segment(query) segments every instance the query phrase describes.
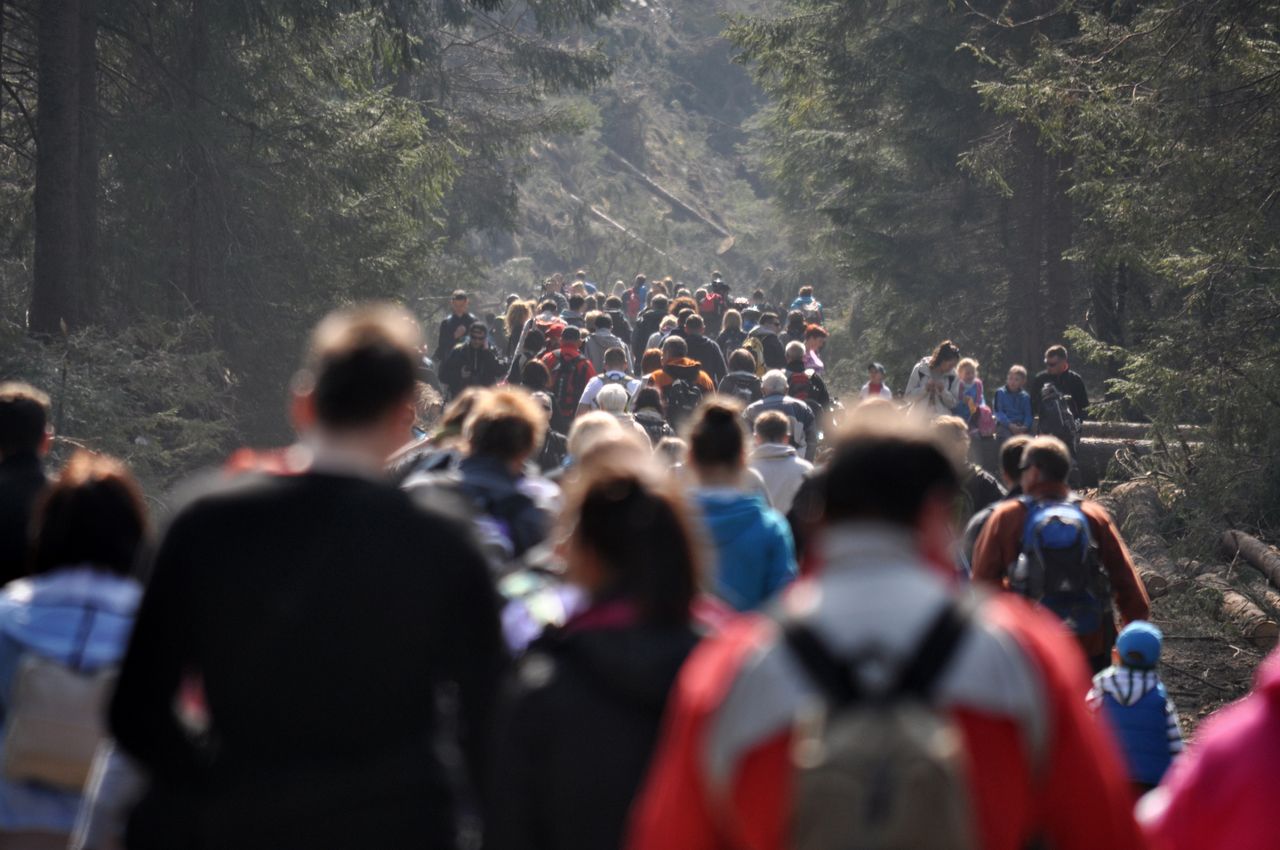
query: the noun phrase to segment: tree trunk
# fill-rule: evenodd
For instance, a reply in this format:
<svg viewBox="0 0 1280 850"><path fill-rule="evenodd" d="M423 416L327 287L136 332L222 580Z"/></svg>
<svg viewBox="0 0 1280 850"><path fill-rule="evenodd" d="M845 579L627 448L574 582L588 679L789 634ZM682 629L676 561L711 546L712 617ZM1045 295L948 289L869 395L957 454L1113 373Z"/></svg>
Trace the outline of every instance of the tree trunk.
<svg viewBox="0 0 1280 850"><path fill-rule="evenodd" d="M1224 533L1221 544L1224 555L1233 559L1239 556L1268 579L1273 586L1280 588L1280 553L1254 537L1239 531L1230 530Z"/></svg>
<svg viewBox="0 0 1280 850"><path fill-rule="evenodd" d="M1045 182L1048 198L1046 209L1045 245L1046 303L1046 330L1048 341L1054 343L1063 342L1063 332L1072 322L1074 307L1073 268L1063 256L1072 248L1073 230L1073 208L1068 192L1071 185L1070 170L1072 165L1070 156L1059 155L1047 160Z"/></svg>
<svg viewBox="0 0 1280 850"><path fill-rule="evenodd" d="M45 0L40 5L37 28L37 84L36 173L34 197L35 231L34 269L29 318L30 331L39 334L57 334L64 320L68 326L78 325L81 314L79 267L81 252L79 231L81 222L78 201L80 142L79 52L80 0Z"/></svg>
<svg viewBox="0 0 1280 850"><path fill-rule="evenodd" d="M1274 647L1280 634L1280 627L1271 616L1245 595L1237 590L1223 577L1215 573L1205 573L1195 577L1196 584L1221 595L1221 603L1216 612L1219 619L1232 623L1257 647L1268 650Z"/></svg>
<svg viewBox="0 0 1280 850"><path fill-rule="evenodd" d="M192 0L189 22L189 37L184 78L187 85L187 127L182 146L180 178L182 184L182 237L185 242L185 266L182 279L187 308L206 306L209 294L207 284L208 259L202 210L208 179L206 155L201 138L203 103L199 95L207 52L207 26L205 0Z"/></svg>
<svg viewBox="0 0 1280 850"><path fill-rule="evenodd" d="M1038 363L1042 338L1041 327L1042 228L1043 184L1043 152L1040 148L1034 128L1019 124L1014 131L1014 139L1020 162L1019 176L1011 206L1014 241L1009 252L1010 274L1007 308L1008 336L1014 358L1021 363Z"/></svg>
<svg viewBox="0 0 1280 850"><path fill-rule="evenodd" d="M80 287L81 305L86 316L95 314L98 301L98 292L96 262L97 238L97 192L99 177L99 166L97 134L98 98L97 63L97 14L98 0L80 0L79 63L78 99L79 103L79 142L77 156L77 196L79 220L77 270Z"/></svg>

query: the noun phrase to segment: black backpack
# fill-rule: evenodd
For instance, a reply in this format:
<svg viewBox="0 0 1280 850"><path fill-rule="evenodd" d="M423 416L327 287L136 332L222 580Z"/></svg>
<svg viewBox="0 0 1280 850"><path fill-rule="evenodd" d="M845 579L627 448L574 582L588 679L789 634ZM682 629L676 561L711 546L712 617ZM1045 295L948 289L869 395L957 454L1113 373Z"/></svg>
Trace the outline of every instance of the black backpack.
<svg viewBox="0 0 1280 850"><path fill-rule="evenodd" d="M557 352L555 356L556 365L552 376L553 380L553 391L552 395L556 413L561 417L572 420L577 410L578 403L580 399L580 387L579 393L575 393L573 383L578 371L579 365L586 358L580 354L571 359L566 359L563 352Z"/></svg>
<svg viewBox="0 0 1280 850"><path fill-rule="evenodd" d="M672 425L679 425L694 413L703 400L703 390L694 382L684 378L676 378L667 388L666 392L667 416Z"/></svg>
<svg viewBox="0 0 1280 850"><path fill-rule="evenodd" d="M1045 383L1041 390L1040 413L1038 433L1057 437L1065 442L1074 452L1080 433L1080 423L1073 413L1071 405L1072 397L1062 393L1051 383Z"/></svg>

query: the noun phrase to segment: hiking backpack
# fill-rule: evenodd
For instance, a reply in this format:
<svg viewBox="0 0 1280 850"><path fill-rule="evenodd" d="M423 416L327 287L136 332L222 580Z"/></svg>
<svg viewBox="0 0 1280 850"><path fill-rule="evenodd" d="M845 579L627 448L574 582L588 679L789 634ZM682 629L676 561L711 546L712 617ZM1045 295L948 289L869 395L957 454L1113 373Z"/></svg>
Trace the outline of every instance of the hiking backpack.
<svg viewBox="0 0 1280 850"><path fill-rule="evenodd" d="M1040 415L1037 432L1042 435L1051 435L1063 440L1072 449L1073 455L1078 441L1080 425L1071 408L1071 396L1062 393L1051 383L1045 383L1041 391Z"/></svg>
<svg viewBox="0 0 1280 850"><path fill-rule="evenodd" d="M635 421L643 427L651 442L655 448L664 437L674 436L674 431L658 411L646 408L634 414Z"/></svg>
<svg viewBox="0 0 1280 850"><path fill-rule="evenodd" d="M751 381L743 379L743 373L730 373L721 383L720 391L725 394L742 402L744 406L748 406L761 398L762 392L757 378Z"/></svg>
<svg viewBox="0 0 1280 850"><path fill-rule="evenodd" d="M666 388L665 399L667 407L667 418L674 427L682 423L694 413L703 400L703 390L693 381L683 378L677 378Z"/></svg>
<svg viewBox="0 0 1280 850"><path fill-rule="evenodd" d="M812 370L807 369L798 371L788 371L788 386L787 395L802 401L809 402L812 389Z"/></svg>
<svg viewBox="0 0 1280 850"><path fill-rule="evenodd" d="M756 373L757 377L763 376L765 370L765 355L763 343L759 336L755 336L748 334L741 347L751 353L756 363Z"/></svg>
<svg viewBox="0 0 1280 850"><path fill-rule="evenodd" d="M586 358L579 353L571 359L566 359L563 350L555 353L555 366L551 376L552 385L553 413L561 419L571 421L575 416L582 388L574 385L581 364Z"/></svg>
<svg viewBox="0 0 1280 850"><path fill-rule="evenodd" d="M1110 581L1101 564L1088 520L1077 500L1038 502L1024 495L1020 500L1027 512L1019 557L1010 570L1011 589L1053 612L1077 635L1091 634L1099 629L1110 615Z"/></svg>
<svg viewBox="0 0 1280 850"><path fill-rule="evenodd" d="M978 846L966 773L964 743L958 726L931 702L937 684L966 633L968 620L953 603L948 602L887 688L873 692L864 687L856 673L859 664L833 656L820 638L803 624L792 622L784 626L785 643L808 677L819 689L823 698L798 717L791 746L795 771L790 846L795 850L973 850Z"/></svg>

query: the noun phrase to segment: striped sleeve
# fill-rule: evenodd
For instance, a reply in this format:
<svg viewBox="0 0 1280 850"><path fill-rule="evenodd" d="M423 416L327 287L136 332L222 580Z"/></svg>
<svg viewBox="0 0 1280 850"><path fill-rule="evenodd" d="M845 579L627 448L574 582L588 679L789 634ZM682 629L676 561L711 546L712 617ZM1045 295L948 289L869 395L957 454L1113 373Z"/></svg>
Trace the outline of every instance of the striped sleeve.
<svg viewBox="0 0 1280 850"><path fill-rule="evenodd" d="M1184 744L1180 728L1178 712L1172 700L1167 698L1166 704L1167 730L1170 754L1176 756L1184 750Z"/></svg>

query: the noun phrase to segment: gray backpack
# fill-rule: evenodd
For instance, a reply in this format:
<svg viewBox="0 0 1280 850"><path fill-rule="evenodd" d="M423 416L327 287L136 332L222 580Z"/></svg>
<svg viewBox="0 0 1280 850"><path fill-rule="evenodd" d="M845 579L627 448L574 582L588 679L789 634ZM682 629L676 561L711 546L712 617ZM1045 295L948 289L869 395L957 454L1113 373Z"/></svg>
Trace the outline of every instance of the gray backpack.
<svg viewBox="0 0 1280 850"><path fill-rule="evenodd" d="M794 783L791 846L794 850L974 850L978 845L965 767L964 741L957 726L931 703L934 687L965 634L968 619L949 602L889 688L873 693L863 688L852 663L834 657L814 632L799 622L784 625L786 644L824 697L798 719L793 740Z"/></svg>

